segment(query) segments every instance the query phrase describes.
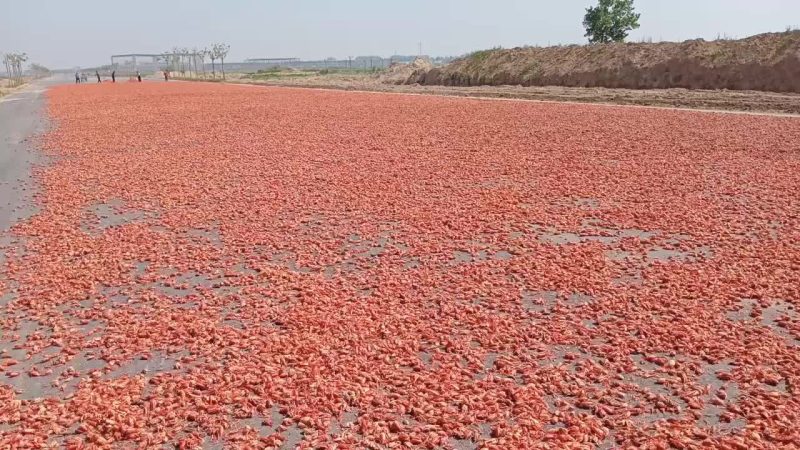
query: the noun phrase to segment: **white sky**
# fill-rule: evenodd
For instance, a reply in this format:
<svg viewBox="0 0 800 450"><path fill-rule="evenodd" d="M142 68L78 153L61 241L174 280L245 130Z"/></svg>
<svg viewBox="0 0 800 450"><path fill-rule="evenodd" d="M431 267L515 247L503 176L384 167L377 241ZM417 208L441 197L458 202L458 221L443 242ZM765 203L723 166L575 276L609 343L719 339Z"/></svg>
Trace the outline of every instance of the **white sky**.
<svg viewBox="0 0 800 450"><path fill-rule="evenodd" d="M0 0L0 52L26 51L31 61L55 68L106 64L113 53L159 53L174 47L201 47L218 41L231 44L230 62L252 57L285 57L316 58L367 55L416 54L418 43L422 42L424 53L436 56L457 55L483 48L585 42L581 23L584 11L595 0L414 0L392 1L368 0L151 0L115 1L102 0ZM739 37L770 31L784 31L787 26L800 27L800 0L636 0L635 5L641 15L641 28L631 34L630 39L681 40L696 38L712 39L719 35Z"/></svg>

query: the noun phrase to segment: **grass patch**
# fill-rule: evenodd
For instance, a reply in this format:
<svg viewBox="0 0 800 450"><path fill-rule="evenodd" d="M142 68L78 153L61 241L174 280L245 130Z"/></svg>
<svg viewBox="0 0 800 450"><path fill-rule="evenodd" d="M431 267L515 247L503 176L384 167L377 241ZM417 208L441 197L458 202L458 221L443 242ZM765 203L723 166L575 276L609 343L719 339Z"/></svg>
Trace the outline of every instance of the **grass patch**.
<svg viewBox="0 0 800 450"><path fill-rule="evenodd" d="M487 59L493 52L501 48L495 48L493 49L481 50L473 52L474 53L469 54L467 58L469 59L471 63L475 63L477 64L481 63Z"/></svg>
<svg viewBox="0 0 800 450"><path fill-rule="evenodd" d="M258 80L276 79L295 78L299 78L313 76L318 74L315 72L309 72L305 71L301 72L297 71L261 71L246 75L243 78Z"/></svg>
<svg viewBox="0 0 800 450"><path fill-rule="evenodd" d="M492 54L502 49L502 47L496 47L489 49L476 51L467 55L466 58L468 67L471 69L480 68L489 58Z"/></svg>
<svg viewBox="0 0 800 450"><path fill-rule="evenodd" d="M352 68L336 68L309 70L291 70L283 68L271 68L259 70L254 73L244 75L243 78L255 80L274 80L300 78L315 76L344 75L362 75L380 72L381 70L374 69Z"/></svg>
<svg viewBox="0 0 800 450"><path fill-rule="evenodd" d="M218 74L217 78L207 77L206 78L200 77L193 77L171 76L169 80L185 81L189 81L212 82L224 82L229 80L221 78Z"/></svg>

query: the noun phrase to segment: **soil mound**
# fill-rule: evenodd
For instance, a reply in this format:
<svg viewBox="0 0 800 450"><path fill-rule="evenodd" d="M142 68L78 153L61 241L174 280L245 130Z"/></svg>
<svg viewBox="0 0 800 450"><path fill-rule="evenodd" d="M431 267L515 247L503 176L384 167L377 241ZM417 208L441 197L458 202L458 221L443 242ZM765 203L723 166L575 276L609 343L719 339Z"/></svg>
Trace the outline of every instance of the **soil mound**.
<svg viewBox="0 0 800 450"><path fill-rule="evenodd" d="M768 33L737 40L705 41L701 39L682 42L593 44L537 48L531 47L476 52L442 67L416 73L407 80L407 84L459 86L500 85L596 87L643 89L664 88L755 90L783 92L800 92L800 31L788 31L783 33Z"/></svg>
<svg viewBox="0 0 800 450"><path fill-rule="evenodd" d="M420 57L409 63L394 63L385 72L380 75L379 80L381 83L398 85L403 84L412 84L420 77L429 71L434 67L431 61L427 58Z"/></svg>

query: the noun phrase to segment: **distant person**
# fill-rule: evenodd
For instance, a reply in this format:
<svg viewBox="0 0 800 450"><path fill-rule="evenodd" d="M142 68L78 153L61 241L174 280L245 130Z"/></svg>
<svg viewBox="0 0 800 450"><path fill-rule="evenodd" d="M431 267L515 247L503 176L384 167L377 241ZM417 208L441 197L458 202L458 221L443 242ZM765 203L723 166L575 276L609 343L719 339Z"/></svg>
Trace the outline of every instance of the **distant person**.
<svg viewBox="0 0 800 450"><path fill-rule="evenodd" d="M137 69L136 75L139 83L140 82L142 81L142 78L140 73Z"/></svg>
<svg viewBox="0 0 800 450"><path fill-rule="evenodd" d="M164 78L165 82L169 80L169 72L165 70L164 73Z"/></svg>
<svg viewBox="0 0 800 450"><path fill-rule="evenodd" d="M112 71L111 75L112 81L112 83L115 83L115 71Z"/></svg>
<svg viewBox="0 0 800 450"><path fill-rule="evenodd" d="M100 72L96 70L95 75L96 73L97 82L100 83L101 83L101 77L99 73Z"/></svg>
<svg viewBox="0 0 800 450"><path fill-rule="evenodd" d="M76 72L75 75L75 80L76 84L80 84L81 81L79 72Z"/></svg>

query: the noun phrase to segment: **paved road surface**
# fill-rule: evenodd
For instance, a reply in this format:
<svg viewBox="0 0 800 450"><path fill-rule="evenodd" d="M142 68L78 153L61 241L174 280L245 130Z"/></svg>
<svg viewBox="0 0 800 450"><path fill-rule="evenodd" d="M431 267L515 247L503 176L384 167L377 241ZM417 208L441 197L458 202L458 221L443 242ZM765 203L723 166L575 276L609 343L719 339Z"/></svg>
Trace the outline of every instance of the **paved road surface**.
<svg viewBox="0 0 800 450"><path fill-rule="evenodd" d="M0 232L5 231L19 219L29 217L35 210L31 202L34 187L31 183L31 171L34 164L42 159L36 155L31 138L45 129L46 123L44 118L45 92L48 86L64 82L56 77L44 80L38 80L16 92L0 98Z"/></svg>

